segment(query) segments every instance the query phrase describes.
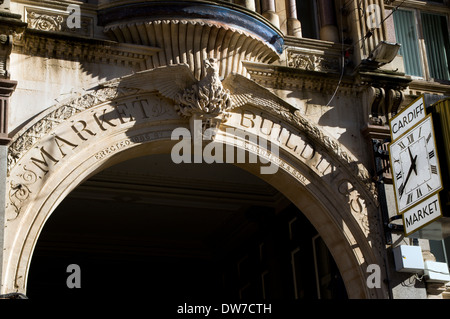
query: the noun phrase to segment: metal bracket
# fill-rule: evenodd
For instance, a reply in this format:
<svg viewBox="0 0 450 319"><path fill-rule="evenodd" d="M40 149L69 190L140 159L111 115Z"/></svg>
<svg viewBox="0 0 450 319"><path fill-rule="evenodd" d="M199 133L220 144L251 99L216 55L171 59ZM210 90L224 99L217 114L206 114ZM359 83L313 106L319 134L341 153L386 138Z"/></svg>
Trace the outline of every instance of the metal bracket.
<svg viewBox="0 0 450 319"><path fill-rule="evenodd" d="M389 218L389 222L386 227L392 231L400 232L404 232L404 225L394 224L393 225L392 221L397 220L402 218L402 215L397 215Z"/></svg>

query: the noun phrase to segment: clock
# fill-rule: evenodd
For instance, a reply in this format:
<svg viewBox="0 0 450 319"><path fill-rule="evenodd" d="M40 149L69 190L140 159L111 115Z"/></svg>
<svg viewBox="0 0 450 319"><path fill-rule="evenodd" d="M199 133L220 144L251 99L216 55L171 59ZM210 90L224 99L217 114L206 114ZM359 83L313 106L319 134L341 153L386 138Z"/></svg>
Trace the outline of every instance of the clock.
<svg viewBox="0 0 450 319"><path fill-rule="evenodd" d="M431 114L412 128L389 145L389 150L392 176L398 213L401 213L429 197L429 196L438 192L443 188L442 183L438 157L435 140Z"/></svg>

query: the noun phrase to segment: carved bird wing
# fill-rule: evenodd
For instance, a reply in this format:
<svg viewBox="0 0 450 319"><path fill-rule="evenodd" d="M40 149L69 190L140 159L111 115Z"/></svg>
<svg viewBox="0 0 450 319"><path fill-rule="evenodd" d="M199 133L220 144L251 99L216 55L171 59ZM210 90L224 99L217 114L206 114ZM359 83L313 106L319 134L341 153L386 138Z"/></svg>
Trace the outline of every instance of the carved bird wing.
<svg viewBox="0 0 450 319"><path fill-rule="evenodd" d="M231 73L223 80L222 85L230 91L233 108L238 108L246 105L250 105L262 108L265 106L271 106L275 109L279 109L280 106L294 113L297 109L274 94L267 89L261 86L255 82L239 74Z"/></svg>
<svg viewBox="0 0 450 319"><path fill-rule="evenodd" d="M176 65L170 65L149 70L139 72L129 76L122 78L119 84L119 88L134 89L139 89L147 91L158 91L165 97L175 100L177 95L182 93L186 88L190 88L197 82L193 74L188 65L184 64L180 64Z"/></svg>

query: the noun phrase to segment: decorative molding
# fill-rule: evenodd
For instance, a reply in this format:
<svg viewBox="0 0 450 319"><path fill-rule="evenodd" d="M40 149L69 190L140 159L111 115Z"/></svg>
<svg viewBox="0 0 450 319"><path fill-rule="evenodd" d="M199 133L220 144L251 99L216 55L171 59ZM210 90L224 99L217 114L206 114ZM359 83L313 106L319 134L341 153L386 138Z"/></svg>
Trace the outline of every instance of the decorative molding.
<svg viewBox="0 0 450 319"><path fill-rule="evenodd" d="M9 112L9 100L11 96L15 90L17 85L17 81L9 80L0 78L0 145L8 144L10 140L8 136L9 130L8 132Z"/></svg>
<svg viewBox="0 0 450 319"><path fill-rule="evenodd" d="M34 146L40 139L57 126L68 119L72 116L87 109L104 102L110 101L119 96L117 88L110 87L106 87L90 91L78 97L61 103L51 108L32 124L28 126L13 137L12 142L8 147L7 168L8 175L11 170L24 154ZM11 185L16 190L21 190L16 185ZM22 189L19 197L24 198Z"/></svg>
<svg viewBox="0 0 450 319"><path fill-rule="evenodd" d="M25 6L25 17L28 24L28 28L43 31L48 31L88 37L92 37L94 30L94 21L92 17L82 16L80 18L80 28L68 28L67 19L69 16L69 12L60 10L51 10L35 7Z"/></svg>
<svg viewBox="0 0 450 319"><path fill-rule="evenodd" d="M313 54L308 54L291 51L289 50L287 53L287 65L294 68L311 71L330 72L339 72L341 62L339 57L332 57L323 55Z"/></svg>
<svg viewBox="0 0 450 319"><path fill-rule="evenodd" d="M419 96L425 93L443 95L450 96L450 85L433 81L417 80L413 80L410 84L407 93L411 95L414 95Z"/></svg>
<svg viewBox="0 0 450 319"><path fill-rule="evenodd" d="M171 66L145 71L106 83L100 87L74 99L59 104L49 109L47 114L44 114L21 131L17 133L9 147L8 154L8 174L24 154L29 150L44 136L62 122L69 120L71 116L99 104L113 100L121 94L125 96L133 94L136 90L149 91L158 91L167 98L177 101L177 97L196 82L187 66L181 65L177 66ZM220 112L211 114L219 117L231 108L237 108L247 104L260 108L282 119L298 128L312 140L317 142L327 150L348 169L350 173L358 177L362 185L371 195L377 204L377 194L375 186L366 168L346 149L337 141L325 134L316 126L306 119L302 117L296 109L253 81L236 74L231 74L222 82L224 88L230 92L229 96L221 87L216 90L223 92L226 101L222 102L225 108L219 108ZM217 84L213 78L206 77L204 82L200 81L197 85L205 85L211 81ZM164 78L164 73L171 82L167 82ZM179 78L174 78L174 74L178 74Z"/></svg>
<svg viewBox="0 0 450 319"><path fill-rule="evenodd" d="M275 65L269 65L261 63L249 62L245 61L243 63L250 78L262 86L277 89L291 89L304 90L310 92L315 92L332 95L337 88L340 95L353 96L359 94L358 87L354 80L344 76L339 85L339 74L335 72L323 72L311 71L292 67Z"/></svg>
<svg viewBox="0 0 450 319"><path fill-rule="evenodd" d="M27 17L28 27L34 29L45 31L61 31L63 20L64 22L64 17L60 15L55 15L39 14L33 11L27 13Z"/></svg>
<svg viewBox="0 0 450 319"><path fill-rule="evenodd" d="M130 43L161 48L160 52L149 59L149 68L156 68L161 66L184 63L189 66L196 79L200 79L202 75L202 61L209 58L216 58L219 62L219 76L224 78L232 72L246 75L246 71L241 62L248 61L271 63L279 58L277 52L261 39L250 33L227 25L219 24L210 21L206 22L197 20L179 19L175 20L160 20L118 23L105 26L104 32L116 41L122 43Z"/></svg>
<svg viewBox="0 0 450 319"><path fill-rule="evenodd" d="M148 61L150 57L159 52L158 48L144 46L132 44L120 43L109 41L79 41L75 38L59 38L52 34L44 37L40 34L34 33L39 31L28 30L26 34L16 34L13 45L13 52L33 56L38 56L83 62L119 65L131 67L135 71L140 71L148 68Z"/></svg>

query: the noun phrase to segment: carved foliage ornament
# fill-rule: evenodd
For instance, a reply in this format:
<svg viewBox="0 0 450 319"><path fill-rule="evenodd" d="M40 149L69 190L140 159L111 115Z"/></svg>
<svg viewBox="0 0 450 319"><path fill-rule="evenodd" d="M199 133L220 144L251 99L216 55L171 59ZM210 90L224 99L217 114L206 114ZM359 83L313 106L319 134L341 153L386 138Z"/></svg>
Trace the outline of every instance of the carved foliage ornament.
<svg viewBox="0 0 450 319"><path fill-rule="evenodd" d="M176 110L180 116L187 117L191 119L199 119L203 121L203 132L209 128L213 128L217 129L221 123L227 120L229 111L235 107L229 90L224 87L219 77L217 61L216 59L211 58L204 60L203 76L200 80L196 80L189 66L185 64L171 65L140 72L120 80L119 88L135 89L139 89L147 91L158 91L164 96L174 101Z"/></svg>
<svg viewBox="0 0 450 319"><path fill-rule="evenodd" d="M337 58L333 58L324 56L320 56L315 54L306 54L300 53L288 52L288 66L293 67L299 69L310 71L332 71L336 72L339 71L340 64L340 60Z"/></svg>
<svg viewBox="0 0 450 319"><path fill-rule="evenodd" d="M30 28L45 31L61 31L63 20L64 22L64 17L60 15L39 14L35 12L30 12L28 15L28 24Z"/></svg>
<svg viewBox="0 0 450 319"><path fill-rule="evenodd" d="M79 25L73 24L73 20L70 16L70 11L53 10L46 10L41 8L37 9L33 7L26 7L26 17L29 28L43 31L60 32L73 34L74 33L87 36L92 36L93 22L92 18L84 16L79 16Z"/></svg>
<svg viewBox="0 0 450 319"><path fill-rule="evenodd" d="M184 91L176 94L175 99L177 103L177 110L180 115L189 117L195 115L216 117L221 115L232 109L232 102L231 102L229 90L223 88L222 82L219 77L217 61L214 59L208 59L204 61L205 75L201 80L184 89ZM192 77L187 76L184 80L188 83L192 82Z"/></svg>

